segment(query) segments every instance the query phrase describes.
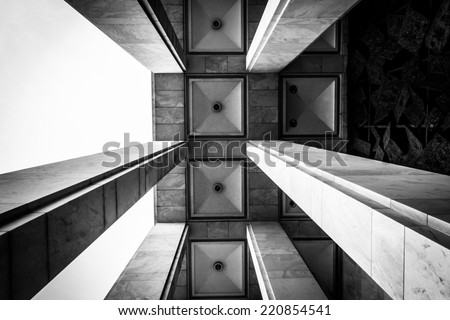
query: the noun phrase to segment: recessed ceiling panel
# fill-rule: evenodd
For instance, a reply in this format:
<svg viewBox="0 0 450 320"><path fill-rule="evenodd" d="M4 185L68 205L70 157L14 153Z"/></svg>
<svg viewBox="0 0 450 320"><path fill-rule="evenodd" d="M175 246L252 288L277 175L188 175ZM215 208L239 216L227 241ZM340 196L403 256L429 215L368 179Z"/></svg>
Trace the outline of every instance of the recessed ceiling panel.
<svg viewBox="0 0 450 320"><path fill-rule="evenodd" d="M338 43L338 28L336 23L335 23L325 31L310 45L307 48L304 52L306 53L321 52L328 52L332 53L337 52L339 48Z"/></svg>
<svg viewBox="0 0 450 320"><path fill-rule="evenodd" d="M284 78L283 83L283 134L291 136L311 136L324 135L328 132L335 134L337 131L337 116L338 112L337 108L338 86L338 77L302 77L300 78Z"/></svg>
<svg viewBox="0 0 450 320"><path fill-rule="evenodd" d="M243 21L243 0L189 0L189 48L190 52L244 52Z"/></svg>
<svg viewBox="0 0 450 320"><path fill-rule="evenodd" d="M285 218L292 218L307 217L306 213L289 197L285 194L283 192L282 199L282 217Z"/></svg>
<svg viewBox="0 0 450 320"><path fill-rule="evenodd" d="M195 161L190 163L191 197L190 218L234 218L245 217L244 202L244 179L245 173L242 161L201 162Z"/></svg>
<svg viewBox="0 0 450 320"><path fill-rule="evenodd" d="M246 292L245 271L246 266L245 259L245 248L244 241L223 241L205 242L191 242L191 296L195 298L220 297L244 297Z"/></svg>
<svg viewBox="0 0 450 320"><path fill-rule="evenodd" d="M245 90L244 85L244 78L199 78L195 79L189 79L189 130L191 136L244 136L244 94Z"/></svg>

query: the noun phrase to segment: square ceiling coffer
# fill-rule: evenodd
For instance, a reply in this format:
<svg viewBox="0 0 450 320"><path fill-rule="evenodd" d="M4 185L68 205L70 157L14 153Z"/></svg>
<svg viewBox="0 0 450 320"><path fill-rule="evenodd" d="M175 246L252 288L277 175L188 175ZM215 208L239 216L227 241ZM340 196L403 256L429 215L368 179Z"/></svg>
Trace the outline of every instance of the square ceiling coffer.
<svg viewBox="0 0 450 320"><path fill-rule="evenodd" d="M244 9L243 11L244 0L190 0L188 6L188 16L189 32L188 36L189 42L189 52L195 52L225 53L228 52L244 52Z"/></svg>
<svg viewBox="0 0 450 320"><path fill-rule="evenodd" d="M337 53L339 50L339 34L340 28L338 22L331 26L318 37L312 44L308 46L304 53Z"/></svg>
<svg viewBox="0 0 450 320"><path fill-rule="evenodd" d="M281 217L284 218L306 218L308 217L301 207L297 205L294 201L283 192L282 193L282 206Z"/></svg>
<svg viewBox="0 0 450 320"><path fill-rule="evenodd" d="M190 186L190 219L220 218L224 219L231 218L245 218L246 214L245 205L245 191L246 171L244 167L244 161L191 161L189 174Z"/></svg>
<svg viewBox="0 0 450 320"><path fill-rule="evenodd" d="M244 136L245 132L245 78L190 78L188 82L189 86L189 136L212 136L216 137L223 136Z"/></svg>
<svg viewBox="0 0 450 320"><path fill-rule="evenodd" d="M244 241L219 241L205 242L191 242L191 295L193 298L212 297L244 297L246 293L246 283L245 279L246 275L246 249Z"/></svg>
<svg viewBox="0 0 450 320"><path fill-rule="evenodd" d="M339 78L334 76L328 77L283 77L283 135L288 136L323 136L330 133L334 135L338 133L338 116Z"/></svg>

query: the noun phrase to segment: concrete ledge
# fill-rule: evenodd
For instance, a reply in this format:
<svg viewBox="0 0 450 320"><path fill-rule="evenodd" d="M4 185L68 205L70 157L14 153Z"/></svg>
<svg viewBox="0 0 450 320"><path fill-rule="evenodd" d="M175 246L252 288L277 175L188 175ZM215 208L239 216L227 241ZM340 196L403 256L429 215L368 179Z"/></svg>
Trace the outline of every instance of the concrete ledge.
<svg viewBox="0 0 450 320"><path fill-rule="evenodd" d="M401 212L391 205L390 197L420 198L416 191L420 190L424 202L432 204L436 199L448 194L450 186L449 177L425 172L416 172L412 169L347 155L341 155L349 166L341 167L335 162L321 166L313 166L305 163L305 159L296 159L293 154L294 148L305 157L304 146L292 144L283 151L276 148L280 146L279 142L270 149L257 142L253 142L248 145L247 152L250 158L292 199L376 282L394 299L450 299L450 237L428 225L422 220L407 211ZM325 156L329 151L311 148L311 154ZM425 185L421 184L425 176L432 177ZM341 183L345 179L352 182ZM401 179L406 175L408 179Z"/></svg>
<svg viewBox="0 0 450 320"><path fill-rule="evenodd" d="M360 0L342 0L338 1L330 0L269 0L257 29L246 58L247 71L258 72L279 72L307 48L311 44L325 31L355 5Z"/></svg>
<svg viewBox="0 0 450 320"><path fill-rule="evenodd" d="M247 229L247 236L250 248L251 256L253 261L261 292L264 299L277 300L326 300L327 298L314 277L287 235L278 222L252 222Z"/></svg>
<svg viewBox="0 0 450 320"><path fill-rule="evenodd" d="M169 223L171 224L157 223L150 231L148 235L139 248L107 296L105 300L158 300L162 298L168 298L165 294L165 287L170 287L171 283L167 283L175 260L181 240L186 238L185 223Z"/></svg>
<svg viewBox="0 0 450 320"><path fill-rule="evenodd" d="M5 299L30 299L43 287L94 241L125 212L152 188L164 175L186 157L185 149L179 145L174 148L170 148L154 157L148 156L138 159L133 166L102 180L32 211L0 227L0 250L6 251L9 255L1 255L0 264L0 275L9 274L9 290L2 288L0 292ZM0 283L4 281L0 276Z"/></svg>

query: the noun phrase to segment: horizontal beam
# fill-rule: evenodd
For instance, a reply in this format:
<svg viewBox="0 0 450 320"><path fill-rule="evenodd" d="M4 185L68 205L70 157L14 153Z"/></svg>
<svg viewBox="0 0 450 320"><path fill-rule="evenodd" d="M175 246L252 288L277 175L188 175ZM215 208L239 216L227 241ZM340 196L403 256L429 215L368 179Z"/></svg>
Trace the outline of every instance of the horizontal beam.
<svg viewBox="0 0 450 320"><path fill-rule="evenodd" d="M129 168L164 153L181 144L181 142L166 142L150 142L146 144L119 149L68 160L7 173L0 175L0 226L47 204L92 185L100 181L124 171Z"/></svg>
<svg viewBox="0 0 450 320"><path fill-rule="evenodd" d="M88 1L84 0L64 0L82 15L143 65L151 71L155 73L179 73L186 70L186 61L183 49L168 18L163 6L160 0L92 0Z"/></svg>
<svg viewBox="0 0 450 320"><path fill-rule="evenodd" d="M152 228L119 278L108 294L105 300L166 300L173 280L174 271L175 265L180 257L176 255L181 251L180 246L183 246L186 240L187 228L184 223L158 223Z"/></svg>
<svg viewBox="0 0 450 320"><path fill-rule="evenodd" d="M327 298L302 258L281 226L278 222L252 222L247 228L247 238L249 245L251 255L263 299L276 300L326 300Z"/></svg>
<svg viewBox="0 0 450 320"><path fill-rule="evenodd" d="M246 58L247 71L264 73L273 72L279 72L300 54L324 32L354 6L360 0L269 0L267 4L261 20L259 24Z"/></svg>
<svg viewBox="0 0 450 320"><path fill-rule="evenodd" d="M249 142L246 154L293 200L382 288L394 299L450 299L450 236L438 230L421 218L419 212L429 217L433 215L429 212L439 208L448 212L449 208L448 202L444 201L450 199L450 177L395 165L286 142Z"/></svg>
<svg viewBox="0 0 450 320"><path fill-rule="evenodd" d="M120 167L119 171L112 175L99 177L88 185L76 191L58 198L53 195L50 202L15 218L11 221L0 226L0 284L8 284L4 287L0 287L0 299L30 299L60 272L104 232L141 198L181 161L185 159L185 149L181 143L153 157L148 155L129 162L130 167ZM59 171L50 171L46 174L55 174ZM42 189L46 186L46 181L42 182Z"/></svg>

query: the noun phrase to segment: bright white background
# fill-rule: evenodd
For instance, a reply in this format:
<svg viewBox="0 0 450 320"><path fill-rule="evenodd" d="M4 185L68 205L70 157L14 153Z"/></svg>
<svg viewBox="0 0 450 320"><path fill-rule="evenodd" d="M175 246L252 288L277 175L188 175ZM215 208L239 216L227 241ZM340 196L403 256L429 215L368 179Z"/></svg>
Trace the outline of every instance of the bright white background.
<svg viewBox="0 0 450 320"><path fill-rule="evenodd" d="M101 152L103 144L108 141L117 141L123 143L123 132L130 132L132 141L144 143L151 140L151 72L144 67L63 0L0 0L0 151L0 174L6 172Z"/></svg>

